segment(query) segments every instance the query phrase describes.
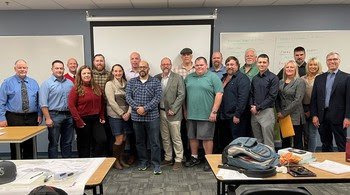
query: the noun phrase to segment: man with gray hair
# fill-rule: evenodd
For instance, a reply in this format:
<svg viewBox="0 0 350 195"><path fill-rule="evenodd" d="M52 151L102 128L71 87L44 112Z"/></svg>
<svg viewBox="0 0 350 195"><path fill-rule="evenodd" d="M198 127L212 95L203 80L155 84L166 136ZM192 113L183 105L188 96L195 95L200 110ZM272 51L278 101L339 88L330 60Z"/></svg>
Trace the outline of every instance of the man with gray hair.
<svg viewBox="0 0 350 195"><path fill-rule="evenodd" d="M241 68L240 66L240 71L248 76L251 82L253 78L253 77L259 73L259 70L256 64L257 59L256 50L252 48L247 48L245 52L245 63Z"/></svg>
<svg viewBox="0 0 350 195"><path fill-rule="evenodd" d="M173 166L173 170L177 170L182 167L183 153L183 146L181 138L181 131L180 133L181 121L183 116L182 109L182 105L184 101L185 97L185 88L183 78L179 75L171 71L172 65L170 58L162 58L160 67L163 72L155 76L157 78L161 81L162 91L162 98L160 102L160 127L163 146L165 153L165 159L162 163L162 165L169 165L173 164L173 148L175 153L175 162Z"/></svg>
<svg viewBox="0 0 350 195"><path fill-rule="evenodd" d="M26 61L22 59L15 61L14 71L15 69L16 74L4 80L1 86L0 91L0 127L13 126L36 126L42 122L42 116L39 105L38 101L38 97L39 85L34 79L27 77L28 67ZM33 139L30 139L20 144L21 159L33 159ZM11 152L11 159L16 159L16 148L15 144L10 144Z"/></svg>

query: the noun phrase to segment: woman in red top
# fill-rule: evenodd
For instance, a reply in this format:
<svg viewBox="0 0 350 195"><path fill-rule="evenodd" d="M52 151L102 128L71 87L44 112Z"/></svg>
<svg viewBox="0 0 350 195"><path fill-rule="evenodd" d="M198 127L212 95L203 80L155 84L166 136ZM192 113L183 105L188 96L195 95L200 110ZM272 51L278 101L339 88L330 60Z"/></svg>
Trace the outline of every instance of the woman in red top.
<svg viewBox="0 0 350 195"><path fill-rule="evenodd" d="M85 65L80 67L78 71L74 87L71 89L68 100L68 106L71 113L76 123L77 142L77 146L79 157L97 157L105 155L105 150L106 136L105 131L103 125L105 123L104 112L104 102L103 93L100 87L95 83L92 72L91 68ZM90 153L92 147L92 155Z"/></svg>

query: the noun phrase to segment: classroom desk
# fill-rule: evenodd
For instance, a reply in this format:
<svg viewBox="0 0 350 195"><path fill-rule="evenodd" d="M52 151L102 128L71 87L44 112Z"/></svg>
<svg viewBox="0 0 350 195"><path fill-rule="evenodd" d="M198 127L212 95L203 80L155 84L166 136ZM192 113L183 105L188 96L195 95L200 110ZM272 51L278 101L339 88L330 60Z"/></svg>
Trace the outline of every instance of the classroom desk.
<svg viewBox="0 0 350 195"><path fill-rule="evenodd" d="M47 126L13 126L9 127L5 127L2 129L0 129L0 133L6 133L2 135L0 135L0 143L14 143L16 146L16 157L18 160L21 159L20 144L27 140L31 138L33 138L33 158L37 160L37 143L36 136L41 133L45 131L47 128Z"/></svg>
<svg viewBox="0 0 350 195"><path fill-rule="evenodd" d="M114 163L116 159L114 158L106 158L104 161L86 183L85 189L92 189L94 195L101 194L103 194L103 181L110 169ZM97 187L99 187L99 193L97 193Z"/></svg>
<svg viewBox="0 0 350 195"><path fill-rule="evenodd" d="M221 154L212 154L210 155L206 155L206 158L217 180L217 194L226 194L228 185L232 185L234 190L238 188L242 184L277 184L300 183L350 183L350 173L341 174L337 175L312 167L307 164L302 164L307 168L318 175L315 177L293 177L288 174L277 173L275 176L267 178L252 180L224 180L220 177L216 176L219 170L218 165L222 163ZM329 152L327 153L313 153L313 156L316 157L317 161L321 162L325 160L329 160L345 164L350 166L350 163L345 161L345 152Z"/></svg>

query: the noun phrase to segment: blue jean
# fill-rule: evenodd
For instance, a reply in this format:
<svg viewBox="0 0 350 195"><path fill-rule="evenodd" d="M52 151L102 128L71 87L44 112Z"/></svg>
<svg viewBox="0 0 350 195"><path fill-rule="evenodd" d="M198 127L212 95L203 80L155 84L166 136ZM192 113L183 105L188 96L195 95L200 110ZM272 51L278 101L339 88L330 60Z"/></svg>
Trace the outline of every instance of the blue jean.
<svg viewBox="0 0 350 195"><path fill-rule="evenodd" d="M308 142L308 146L307 150L311 152L315 152L317 145L317 129L314 125L312 121L312 120L311 116L310 118L306 119L306 123L304 125L305 137L307 137Z"/></svg>
<svg viewBox="0 0 350 195"><path fill-rule="evenodd" d="M133 128L135 133L136 139L136 147L138 156L140 163L140 165L144 166L147 165L147 159L148 159L147 155L146 138L146 134L148 137L149 142L150 140L151 152L151 162L154 167L159 167L160 165L161 158L160 139L160 123L159 118L157 118L152 121L144 122L133 121Z"/></svg>
<svg viewBox="0 0 350 195"><path fill-rule="evenodd" d="M53 128L48 128L48 140L49 138L48 152L49 158L58 158L58 143L60 140L61 154L64 159L65 158L71 158L72 148L72 143L74 132L73 124L73 120L68 110L66 113L60 113L56 111L50 111L50 116L54 124Z"/></svg>

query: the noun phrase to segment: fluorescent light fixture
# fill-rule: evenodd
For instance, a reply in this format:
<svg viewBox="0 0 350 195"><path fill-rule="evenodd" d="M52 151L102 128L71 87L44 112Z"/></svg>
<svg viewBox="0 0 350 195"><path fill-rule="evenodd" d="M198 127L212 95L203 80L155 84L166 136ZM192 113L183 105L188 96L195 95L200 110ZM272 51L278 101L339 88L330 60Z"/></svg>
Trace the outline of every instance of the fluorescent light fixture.
<svg viewBox="0 0 350 195"><path fill-rule="evenodd" d="M90 22L95 21L157 21L186 20L198 20L217 19L217 9L215 9L214 13L211 15L181 15L161 16L105 16L99 17L95 16L91 16L87 10L86 12L86 21Z"/></svg>

